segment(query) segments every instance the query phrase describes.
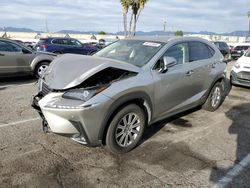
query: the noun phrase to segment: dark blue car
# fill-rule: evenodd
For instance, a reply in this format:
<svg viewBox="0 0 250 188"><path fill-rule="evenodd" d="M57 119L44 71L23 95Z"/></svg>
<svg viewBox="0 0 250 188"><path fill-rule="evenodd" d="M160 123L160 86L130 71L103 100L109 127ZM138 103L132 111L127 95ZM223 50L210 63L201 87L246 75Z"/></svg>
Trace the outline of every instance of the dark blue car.
<svg viewBox="0 0 250 188"><path fill-rule="evenodd" d="M36 46L37 51L50 52L58 54L70 53L77 54L90 55L94 53L99 50L98 48L90 44L84 44L77 40L72 38L64 38L54 37L50 37L48 38L44 38L40 39Z"/></svg>

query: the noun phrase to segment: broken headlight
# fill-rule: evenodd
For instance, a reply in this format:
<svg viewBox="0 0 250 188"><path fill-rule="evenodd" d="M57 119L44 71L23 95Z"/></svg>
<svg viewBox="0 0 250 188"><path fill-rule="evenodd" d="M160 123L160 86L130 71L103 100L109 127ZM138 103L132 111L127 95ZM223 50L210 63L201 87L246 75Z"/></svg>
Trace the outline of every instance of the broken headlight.
<svg viewBox="0 0 250 188"><path fill-rule="evenodd" d="M61 96L64 98L78 100L87 101L94 96L102 91L108 87L109 86L103 86L101 87L95 88L83 89L85 88L79 89L73 89L66 92Z"/></svg>

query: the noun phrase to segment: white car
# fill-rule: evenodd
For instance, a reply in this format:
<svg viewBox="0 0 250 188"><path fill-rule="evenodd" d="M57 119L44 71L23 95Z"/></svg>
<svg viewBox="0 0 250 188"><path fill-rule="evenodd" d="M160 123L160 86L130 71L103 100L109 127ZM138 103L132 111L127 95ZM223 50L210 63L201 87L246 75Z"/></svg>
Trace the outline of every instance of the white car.
<svg viewBox="0 0 250 188"><path fill-rule="evenodd" d="M237 60L237 61L234 65L231 71L230 79L232 84L235 85L239 85L246 86L250 87L250 47L245 54Z"/></svg>

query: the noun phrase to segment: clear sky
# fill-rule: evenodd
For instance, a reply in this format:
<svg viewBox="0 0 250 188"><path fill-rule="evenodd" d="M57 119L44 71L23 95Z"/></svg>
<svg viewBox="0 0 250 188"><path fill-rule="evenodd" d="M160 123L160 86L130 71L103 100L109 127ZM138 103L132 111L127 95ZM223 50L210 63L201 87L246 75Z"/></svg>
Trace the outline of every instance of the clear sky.
<svg viewBox="0 0 250 188"><path fill-rule="evenodd" d="M46 19L50 31L67 30L90 31L98 31L102 30L108 32L115 32L123 30L122 19L122 13L120 0L1 0L0 5L0 27L9 26L30 28L36 30L46 30L45 25ZM177 30L192 31L211 31L220 33L225 32L229 32L237 30L248 30L248 26L247 13L250 9L250 0L164 0L149 0L145 8L142 13L138 23L138 30L146 31L159 30L163 30L163 24L165 19L167 23L167 30L173 31Z"/></svg>

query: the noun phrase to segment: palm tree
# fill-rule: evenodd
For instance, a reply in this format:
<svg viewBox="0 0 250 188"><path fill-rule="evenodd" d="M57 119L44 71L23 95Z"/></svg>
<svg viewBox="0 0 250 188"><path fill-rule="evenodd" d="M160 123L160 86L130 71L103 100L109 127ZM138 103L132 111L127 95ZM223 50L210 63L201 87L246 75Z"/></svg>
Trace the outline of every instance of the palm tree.
<svg viewBox="0 0 250 188"><path fill-rule="evenodd" d="M123 12L123 17L124 29L125 37L130 36L134 36L136 31L136 25L139 17L142 10L145 6L145 4L149 1L147 0L120 0L121 6L122 4ZM130 6L131 8L131 16L129 24L129 31L127 28L127 16ZM133 30L132 28L133 25Z"/></svg>
<svg viewBox="0 0 250 188"><path fill-rule="evenodd" d="M134 19L133 17L134 21L132 35L135 36L136 30L137 21L138 21L140 14L142 10L143 8L144 10L145 4L149 1L147 0L135 0L133 5L132 7L133 13Z"/></svg>
<svg viewBox="0 0 250 188"><path fill-rule="evenodd" d="M120 0L121 6L122 4L123 14L123 18L124 32L125 37L127 37L128 33L127 28L127 16L129 8L131 1L132 0Z"/></svg>

